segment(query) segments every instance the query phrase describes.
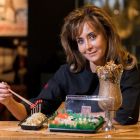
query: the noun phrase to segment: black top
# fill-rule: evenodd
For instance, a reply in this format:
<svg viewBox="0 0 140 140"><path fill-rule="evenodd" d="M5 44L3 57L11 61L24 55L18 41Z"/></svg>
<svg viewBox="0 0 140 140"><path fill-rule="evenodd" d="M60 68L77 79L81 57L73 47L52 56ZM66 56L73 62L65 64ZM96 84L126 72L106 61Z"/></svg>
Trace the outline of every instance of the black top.
<svg viewBox="0 0 140 140"><path fill-rule="evenodd" d="M70 66L71 65L67 64L66 65L62 65L58 71L56 73L53 78L50 79L41 92L37 98L34 98L30 100L33 104L34 103L38 100L42 99L43 101L41 110L44 114L48 115L56 111L63 101L65 101L65 97L68 95L98 95L99 89L99 81L96 73L92 73L87 71L85 67L82 72L76 73L72 73L70 70ZM137 123L139 114L139 98L138 98L140 90L139 85L139 74L138 69L134 68L130 70L124 70L123 74L122 75L120 84L123 100L122 106L117 110L115 119L118 123L122 125L127 124L133 124ZM91 111L101 112L102 111L98 105L99 104L95 104L94 106L94 110ZM26 108L28 113L29 115L30 113L30 107L26 103L22 102Z"/></svg>

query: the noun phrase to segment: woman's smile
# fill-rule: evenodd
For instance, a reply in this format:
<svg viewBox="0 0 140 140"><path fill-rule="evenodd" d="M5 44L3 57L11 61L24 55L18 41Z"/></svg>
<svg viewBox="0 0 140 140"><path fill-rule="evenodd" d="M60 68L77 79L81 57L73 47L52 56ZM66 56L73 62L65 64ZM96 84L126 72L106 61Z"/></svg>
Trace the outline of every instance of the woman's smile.
<svg viewBox="0 0 140 140"><path fill-rule="evenodd" d="M91 57L93 56L96 55L97 51L95 51L93 52L86 53Z"/></svg>

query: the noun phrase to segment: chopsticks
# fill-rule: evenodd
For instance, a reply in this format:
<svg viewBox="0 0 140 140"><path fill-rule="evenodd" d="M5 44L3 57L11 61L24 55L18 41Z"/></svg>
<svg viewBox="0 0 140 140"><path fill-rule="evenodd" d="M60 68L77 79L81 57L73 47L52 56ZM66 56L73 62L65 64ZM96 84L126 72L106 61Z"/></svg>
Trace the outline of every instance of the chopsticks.
<svg viewBox="0 0 140 140"><path fill-rule="evenodd" d="M8 89L10 92L25 102L31 106L33 103L32 103L21 96L16 93L10 89Z"/></svg>

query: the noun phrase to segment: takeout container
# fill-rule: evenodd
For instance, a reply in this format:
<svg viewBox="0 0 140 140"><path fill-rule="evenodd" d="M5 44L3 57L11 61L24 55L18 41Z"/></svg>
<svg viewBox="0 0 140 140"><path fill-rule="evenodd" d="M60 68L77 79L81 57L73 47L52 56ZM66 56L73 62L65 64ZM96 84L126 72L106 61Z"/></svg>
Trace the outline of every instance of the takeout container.
<svg viewBox="0 0 140 140"><path fill-rule="evenodd" d="M88 121L87 120L86 118L90 118L92 115L92 113L97 112L99 110L103 112L103 111L98 105L98 101L106 101L107 104L108 98L99 96L95 96L77 95L69 95L66 97L65 104L65 112L63 109L62 114L64 113L64 112L69 114L71 116L75 116L81 118L83 118L80 116L84 116L84 118L82 120L84 119L85 120L88 122L84 125L84 123L80 124L77 120L76 126L71 126L73 125L68 126L67 124L61 124L61 122L57 124L57 123L52 124L50 123L48 128L50 131L51 132L62 132L79 133L94 133L100 129L103 125L105 122L103 116L102 118L99 122L95 123L94 122L92 123ZM93 117L95 117L94 115ZM73 121L75 121L74 119ZM76 115L77 114L79 115Z"/></svg>
<svg viewBox="0 0 140 140"><path fill-rule="evenodd" d="M46 119L37 126L23 125L24 121L25 123L27 118L28 119L31 115L27 117L25 120L21 121L19 125L17 126L21 126L21 129L26 130L40 130L38 129L42 128L43 124L46 120Z"/></svg>
<svg viewBox="0 0 140 140"><path fill-rule="evenodd" d="M51 131L49 132L62 132L75 133L89 133L87 134L95 133L97 131L104 125L105 121L101 124L101 125L94 130L86 129L88 130L80 129L72 129L58 128L47 128Z"/></svg>

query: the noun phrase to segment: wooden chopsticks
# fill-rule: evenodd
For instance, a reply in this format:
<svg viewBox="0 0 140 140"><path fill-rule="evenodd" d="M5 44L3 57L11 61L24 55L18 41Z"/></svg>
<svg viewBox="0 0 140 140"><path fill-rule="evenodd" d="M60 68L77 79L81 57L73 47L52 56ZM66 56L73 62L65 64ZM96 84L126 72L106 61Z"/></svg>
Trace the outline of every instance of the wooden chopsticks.
<svg viewBox="0 0 140 140"><path fill-rule="evenodd" d="M21 96L16 93L10 89L8 89L10 92L25 102L31 106L33 103L32 103Z"/></svg>

